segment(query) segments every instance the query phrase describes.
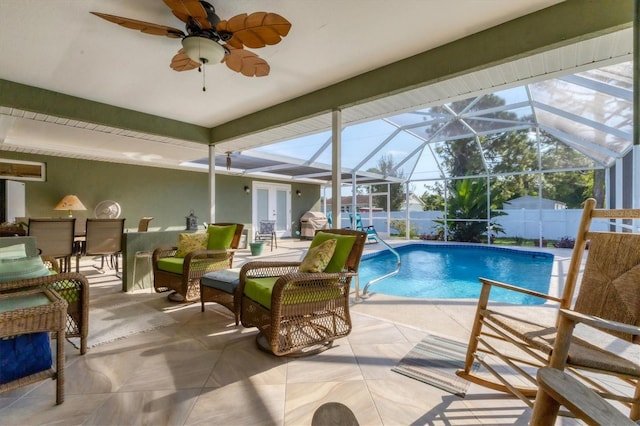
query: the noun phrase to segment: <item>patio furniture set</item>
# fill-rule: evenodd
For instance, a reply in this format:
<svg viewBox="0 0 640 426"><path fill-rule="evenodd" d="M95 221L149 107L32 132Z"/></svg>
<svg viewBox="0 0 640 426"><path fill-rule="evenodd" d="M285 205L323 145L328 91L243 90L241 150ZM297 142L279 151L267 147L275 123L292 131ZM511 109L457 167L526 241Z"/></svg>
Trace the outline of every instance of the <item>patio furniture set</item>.
<svg viewBox="0 0 640 426"><path fill-rule="evenodd" d="M573 336L577 323L592 327L632 345L640 343L640 234L629 232L593 232L590 228L594 219L632 223L626 219L640 220L640 209L607 210L595 208L595 200L589 199L585 204L562 296L555 297L480 277L482 289L469 342L465 365L458 375L474 383L519 397L532 409L531 425L553 425L558 414L578 417L589 424L598 424L604 418L631 424L640 417L640 360L623 357L608 347ZM366 232L348 229L317 230L305 256L300 262L250 261L239 268L233 268L233 257L242 233L243 224L219 223L209 225L206 232L181 234L177 247L158 247L152 255L156 292L174 290L188 302L200 301L202 311L207 302L219 303L233 313L236 325L258 328L256 343L259 348L278 356L305 356L329 349L334 340L348 335L352 327L349 311L350 281L356 276L367 236ZM63 335L81 337L81 354L86 352L88 290L86 279L80 274L58 273L41 277L10 281L0 284L0 336L40 332L56 332L58 337L58 359L63 358L59 343ZM545 324L504 311L490 302L490 291L495 287L525 293L559 305L556 321ZM49 368L0 384L0 392L50 376L59 379L57 402L63 401L63 366L59 362L55 371ZM493 379L473 371L472 364L478 360ZM31 305L14 304L22 298L36 295L39 300ZM58 271L57 260L35 256L40 260ZM513 372L523 376L529 387L513 382ZM609 403L606 398L628 407L628 413ZM33 255L33 242L26 241L24 252ZM608 386L614 379L622 382L621 386ZM585 256L584 271L579 274Z"/></svg>
<svg viewBox="0 0 640 426"><path fill-rule="evenodd" d="M353 230L326 230L317 233L305 258L298 262L252 261L233 269L233 258L243 230L243 224L218 223L208 225L206 233L183 233L177 246L156 248L153 253L154 287L158 292L173 290L178 296L171 300L191 302L200 301L203 311L206 302L219 303L233 313L236 324L260 329L257 339L259 347L276 355L298 355L318 352L329 347L335 339L346 336L351 330L349 311L349 292L351 279L356 276L367 233Z"/></svg>

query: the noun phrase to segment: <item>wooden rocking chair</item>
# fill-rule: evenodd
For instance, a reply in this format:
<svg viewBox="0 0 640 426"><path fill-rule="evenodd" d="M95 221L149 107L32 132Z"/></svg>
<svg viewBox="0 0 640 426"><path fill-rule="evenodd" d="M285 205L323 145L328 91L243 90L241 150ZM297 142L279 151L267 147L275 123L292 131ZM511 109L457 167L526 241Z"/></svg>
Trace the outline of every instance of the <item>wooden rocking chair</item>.
<svg viewBox="0 0 640 426"><path fill-rule="evenodd" d="M554 344L558 337L557 318L550 318L550 323L539 322L541 315L537 315L534 320L521 318L516 314L507 313L499 305L489 307L489 297L492 286L523 293L558 303L563 318L570 318L574 321L584 320L601 331L634 344L640 343L640 336L632 334L640 325L640 234L629 232L597 232L592 230L592 219L606 219L605 228L613 229L615 220L619 223L624 219L640 219L640 209L607 210L595 208L595 200L589 198L585 204L563 292L560 298L481 278L482 288L471 333L464 370L458 371L458 375L474 383L496 390L511 393L532 407L538 385L535 377L538 368L550 365ZM559 355L563 360L555 360L554 368L566 367L566 371L586 384L603 397L623 402L630 407L629 417L634 420L640 419L640 359L625 358L593 343L572 336L565 343L569 356ZM477 360L494 376L483 376L471 372L473 363ZM577 298L572 306L583 256L587 256Z"/></svg>

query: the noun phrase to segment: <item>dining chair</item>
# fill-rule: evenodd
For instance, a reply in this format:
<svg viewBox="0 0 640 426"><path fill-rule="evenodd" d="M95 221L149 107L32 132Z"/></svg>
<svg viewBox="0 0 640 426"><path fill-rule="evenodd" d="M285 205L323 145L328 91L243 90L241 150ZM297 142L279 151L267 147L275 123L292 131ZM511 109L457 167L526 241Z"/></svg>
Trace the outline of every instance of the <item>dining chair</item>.
<svg viewBox="0 0 640 426"><path fill-rule="evenodd" d="M149 217L145 216L146 217L141 218L139 222L137 232L147 232L148 230L148 226L150 221L153 220L153 217Z"/></svg>
<svg viewBox="0 0 640 426"><path fill-rule="evenodd" d="M36 238L36 245L41 255L53 257L60 260L61 272L69 272L71 267L71 258L74 253L74 248L75 218L29 218L28 235Z"/></svg>
<svg viewBox="0 0 640 426"><path fill-rule="evenodd" d="M86 239L83 253L78 253L76 259L76 272L79 272L79 261L81 256L101 256L101 263L100 270L104 270L105 258L107 258L108 265L118 272L118 257L121 253L125 219L98 219L88 218L86 226Z"/></svg>

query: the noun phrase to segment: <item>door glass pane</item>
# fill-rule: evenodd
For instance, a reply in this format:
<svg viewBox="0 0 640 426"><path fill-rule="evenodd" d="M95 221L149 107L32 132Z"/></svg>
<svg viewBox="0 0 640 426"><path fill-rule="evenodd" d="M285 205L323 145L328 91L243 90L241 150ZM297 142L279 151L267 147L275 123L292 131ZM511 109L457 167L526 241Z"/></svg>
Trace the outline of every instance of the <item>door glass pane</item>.
<svg viewBox="0 0 640 426"><path fill-rule="evenodd" d="M269 191L266 189L256 189L257 204L256 209L258 223L262 220L270 220L269 213Z"/></svg>
<svg viewBox="0 0 640 426"><path fill-rule="evenodd" d="M276 230L287 230L287 201L288 191L284 190L276 190Z"/></svg>

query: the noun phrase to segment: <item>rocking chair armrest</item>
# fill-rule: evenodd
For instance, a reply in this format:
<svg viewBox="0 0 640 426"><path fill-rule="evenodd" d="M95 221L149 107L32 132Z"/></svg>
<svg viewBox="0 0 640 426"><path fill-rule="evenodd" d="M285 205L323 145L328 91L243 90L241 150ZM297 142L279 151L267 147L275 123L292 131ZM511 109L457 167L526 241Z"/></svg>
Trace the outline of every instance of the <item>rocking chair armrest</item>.
<svg viewBox="0 0 640 426"><path fill-rule="evenodd" d="M501 282L493 280L480 277L479 280L483 285L483 287L487 285L494 287L499 287L504 289L521 293L540 298L546 299L551 301L560 302L562 301L562 299L546 294L538 292L524 288Z"/></svg>
<svg viewBox="0 0 640 426"><path fill-rule="evenodd" d="M633 335L640 335L640 327L611 320L608 320L591 315L589 315L567 309L560 309L559 314L564 317L575 323L582 323L598 329Z"/></svg>

